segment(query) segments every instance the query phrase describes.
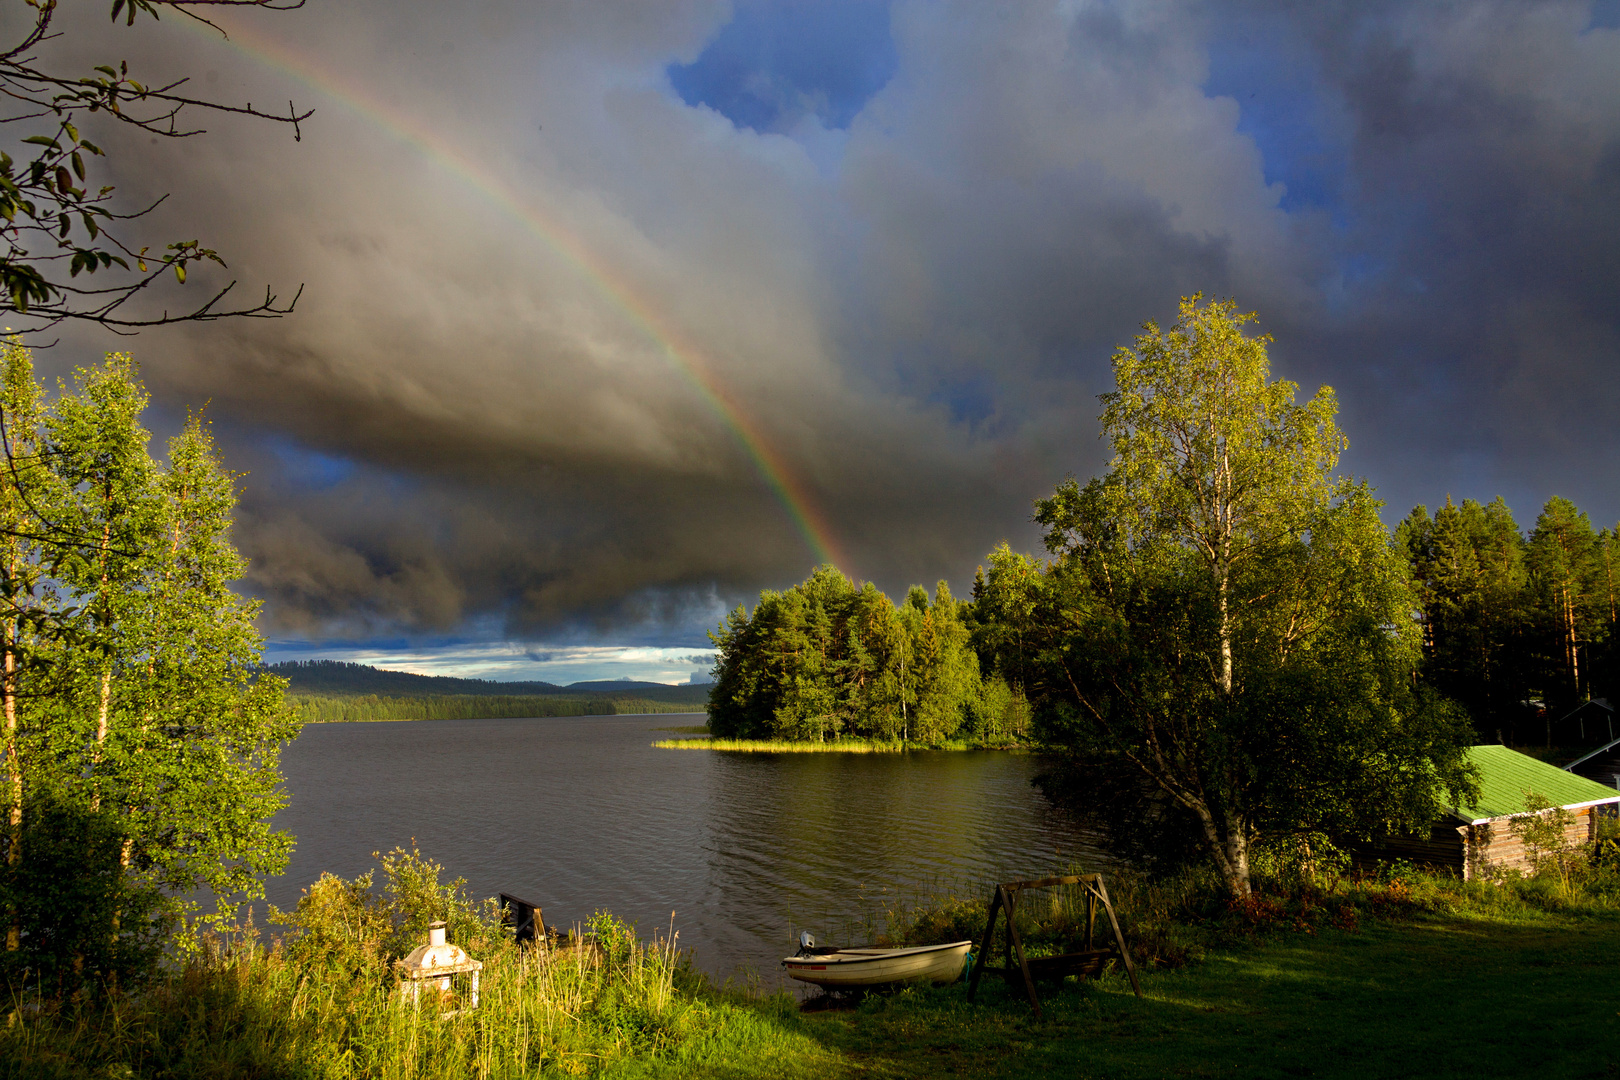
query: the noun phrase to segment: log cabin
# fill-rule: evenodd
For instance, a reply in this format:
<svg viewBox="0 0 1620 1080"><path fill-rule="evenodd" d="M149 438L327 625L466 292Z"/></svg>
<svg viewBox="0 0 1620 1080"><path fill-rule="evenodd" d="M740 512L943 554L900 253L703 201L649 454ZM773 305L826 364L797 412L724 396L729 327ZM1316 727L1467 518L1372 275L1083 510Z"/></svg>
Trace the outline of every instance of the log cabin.
<svg viewBox="0 0 1620 1080"><path fill-rule="evenodd" d="M1586 843L1595 838L1601 817L1614 817L1620 809L1620 791L1499 745L1477 745L1469 748L1468 757L1480 773L1480 792L1472 806L1455 807L1432 825L1427 835L1384 837L1355 851L1357 863L1402 859L1435 869L1448 870L1466 879L1489 876L1500 869L1529 870L1528 854L1510 828L1512 819L1526 814L1525 797L1531 791L1572 813L1574 821L1565 834L1572 843Z"/></svg>

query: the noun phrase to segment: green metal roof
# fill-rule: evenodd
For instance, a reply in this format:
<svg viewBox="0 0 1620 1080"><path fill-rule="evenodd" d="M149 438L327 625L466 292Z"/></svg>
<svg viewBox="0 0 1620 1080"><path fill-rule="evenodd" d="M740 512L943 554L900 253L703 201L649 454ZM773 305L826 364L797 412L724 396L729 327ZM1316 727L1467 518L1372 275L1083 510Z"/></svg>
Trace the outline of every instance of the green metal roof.
<svg viewBox="0 0 1620 1080"><path fill-rule="evenodd" d="M1458 809L1458 815L1472 821L1518 813L1525 811L1525 791L1532 791L1543 796L1556 805L1567 806L1620 798L1620 791L1558 768L1501 745L1478 745L1468 748L1468 757L1480 773L1480 794L1474 806Z"/></svg>

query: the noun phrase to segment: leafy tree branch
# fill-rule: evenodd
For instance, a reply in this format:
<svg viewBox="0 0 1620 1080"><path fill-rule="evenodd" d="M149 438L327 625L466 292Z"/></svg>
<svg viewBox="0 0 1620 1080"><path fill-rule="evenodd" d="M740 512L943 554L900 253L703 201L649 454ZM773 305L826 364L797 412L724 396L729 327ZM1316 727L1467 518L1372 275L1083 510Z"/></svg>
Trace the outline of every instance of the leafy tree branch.
<svg viewBox="0 0 1620 1080"><path fill-rule="evenodd" d="M285 113L206 99L185 94L186 78L152 85L131 74L127 60L98 65L85 74L57 71L39 61L38 50L62 35L53 28L58 0L8 0L12 5L28 7L27 28L19 40L0 51L0 99L10 111L0 112L0 126L26 154L19 158L0 150L0 295L34 332L71 320L95 323L122 334L144 327L236 317L276 317L291 312L299 296L284 304L268 287L262 300L236 305L226 303L237 284L234 280L178 310L136 311L130 304L172 274L178 287L186 284L189 270L201 262L227 266L219 252L194 238L153 245L130 238L127 224L148 215L162 200L130 212L114 209L114 186L95 181L92 174L105 168L106 150L83 131L89 117L113 121L160 138L185 138L205 133L188 122L193 113L246 116L289 126L296 141L311 110L299 111L290 101ZM156 20L164 7L219 30L198 8L251 7L285 10L302 6L302 0L112 0L111 17L132 28L141 14Z"/></svg>

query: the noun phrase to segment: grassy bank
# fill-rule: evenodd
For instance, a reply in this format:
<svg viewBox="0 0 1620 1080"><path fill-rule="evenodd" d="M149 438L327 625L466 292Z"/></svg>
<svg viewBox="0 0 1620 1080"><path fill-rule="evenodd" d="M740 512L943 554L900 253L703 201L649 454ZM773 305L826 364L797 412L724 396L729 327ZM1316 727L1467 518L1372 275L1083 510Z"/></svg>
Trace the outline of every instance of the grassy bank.
<svg viewBox="0 0 1620 1080"><path fill-rule="evenodd" d="M1620 963L1620 926L1612 915L1570 915L1542 910L1507 916L1465 911L1367 923L1354 931L1328 928L1313 934L1289 933L1221 949L1190 968L1149 970L1143 977L1144 1000L1137 1000L1117 975L1045 995L1045 1018L1036 1022L1026 1004L997 981L984 983L973 1006L957 987L870 998L855 1011L803 1017L797 1028L837 1055L844 1075L1117 1078L1205 1077L1264 1078L1302 1077L1342 1078L1613 1077L1620 1069L1615 963Z"/></svg>
<svg viewBox="0 0 1620 1080"><path fill-rule="evenodd" d="M1566 891L1557 882L1510 880L1494 887L1401 873L1378 879L1339 877L1265 880L1266 895L1245 905L1227 903L1197 874L1158 882L1123 876L1108 879L1142 971L1143 1000L1116 974L1044 989L1041 1021L997 979L986 978L973 1005L962 986L871 994L853 1008L803 1012L789 995L762 997L715 987L692 970L662 934L644 943L610 915L591 920L599 952L541 954L515 948L496 928L490 914L437 883L437 867L396 851L381 898L357 883L326 878L311 890L279 946L245 934L145 992L104 1005L28 1007L0 1026L0 1077L502 1077L568 1075L703 1077L1049 1077L1610 1077L1619 1072L1620 875L1590 875ZM422 918L448 910L451 935L486 963L480 1009L448 1019L400 1004L386 961L420 937ZM985 913L976 895L877 913L875 927L900 942L954 937ZM1071 898L1057 892L1056 903L1025 902L1020 914L1032 951L1058 947L1077 929Z"/></svg>
<svg viewBox="0 0 1620 1080"><path fill-rule="evenodd" d="M810 742L779 740L750 740L723 738L703 739L673 739L656 741L652 745L658 748L753 752L796 753L901 753L910 750L941 750L956 751L990 749L1016 749L1016 747L990 747L965 741L949 741L937 743L903 742L899 740L831 740L823 742Z"/></svg>
<svg viewBox="0 0 1620 1080"><path fill-rule="evenodd" d="M702 713L702 709L686 703L656 701L640 698L579 697L575 698L546 695L438 695L397 697L363 694L335 696L289 692L286 700L304 723L552 717L667 713L674 714Z"/></svg>
<svg viewBox="0 0 1620 1080"><path fill-rule="evenodd" d="M868 999L855 1010L805 1016L803 1025L852 1072L887 1076L1104 1077L1620 1076L1620 983L1611 974L1620 957L1620 855L1611 846L1604 865L1583 866L1567 886L1554 875L1468 882L1397 868L1378 876L1312 872L1275 860L1257 876L1258 894L1242 905L1226 900L1210 876L1195 872L1158 880L1123 873L1107 880L1140 969L1145 997L1138 1001L1117 969L1096 981L1043 986L1044 1018L1036 1021L1018 988L988 974L971 1006L962 988L918 989ZM881 912L871 926L895 945L979 938L988 912L984 891ZM1067 889L1028 894L1018 914L1020 933L1030 957L1074 950L1083 931L1081 897ZM989 951L998 964L1001 935Z"/></svg>

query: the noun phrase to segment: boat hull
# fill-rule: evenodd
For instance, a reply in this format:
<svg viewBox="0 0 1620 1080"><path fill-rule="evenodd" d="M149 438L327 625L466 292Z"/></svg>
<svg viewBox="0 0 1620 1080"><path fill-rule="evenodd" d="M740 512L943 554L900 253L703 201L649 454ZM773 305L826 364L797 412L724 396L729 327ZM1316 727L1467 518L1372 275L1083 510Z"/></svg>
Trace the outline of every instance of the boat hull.
<svg viewBox="0 0 1620 1080"><path fill-rule="evenodd" d="M847 949L825 955L784 958L783 966L791 978L829 988L853 988L923 980L939 985L953 983L961 977L972 941L963 941L950 944L903 949Z"/></svg>

